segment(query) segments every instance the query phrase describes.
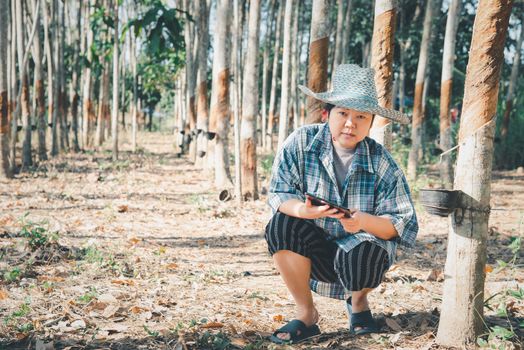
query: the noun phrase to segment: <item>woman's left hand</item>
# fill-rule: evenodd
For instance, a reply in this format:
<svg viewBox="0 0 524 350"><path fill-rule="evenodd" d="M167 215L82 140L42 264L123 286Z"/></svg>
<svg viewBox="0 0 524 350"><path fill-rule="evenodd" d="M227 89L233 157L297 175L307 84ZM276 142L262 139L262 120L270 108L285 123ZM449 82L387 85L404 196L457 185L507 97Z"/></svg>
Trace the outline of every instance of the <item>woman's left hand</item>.
<svg viewBox="0 0 524 350"><path fill-rule="evenodd" d="M339 219L346 232L351 233L356 233L363 229L363 224L366 219L366 214L360 211L355 209L351 209L352 216L351 218L347 218L343 217L344 218Z"/></svg>

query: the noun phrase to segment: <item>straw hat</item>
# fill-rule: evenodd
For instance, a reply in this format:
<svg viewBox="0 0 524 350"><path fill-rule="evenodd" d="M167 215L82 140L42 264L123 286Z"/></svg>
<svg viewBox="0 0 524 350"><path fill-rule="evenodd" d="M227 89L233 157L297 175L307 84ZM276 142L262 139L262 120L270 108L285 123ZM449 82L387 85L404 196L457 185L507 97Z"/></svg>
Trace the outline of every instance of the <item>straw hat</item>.
<svg viewBox="0 0 524 350"><path fill-rule="evenodd" d="M333 76L333 86L331 91L315 93L305 86L298 85L302 92L321 101L337 106L374 114L404 124L410 123L409 116L398 111L379 106L374 79L374 70L370 68L362 68L354 64L341 64L335 68Z"/></svg>

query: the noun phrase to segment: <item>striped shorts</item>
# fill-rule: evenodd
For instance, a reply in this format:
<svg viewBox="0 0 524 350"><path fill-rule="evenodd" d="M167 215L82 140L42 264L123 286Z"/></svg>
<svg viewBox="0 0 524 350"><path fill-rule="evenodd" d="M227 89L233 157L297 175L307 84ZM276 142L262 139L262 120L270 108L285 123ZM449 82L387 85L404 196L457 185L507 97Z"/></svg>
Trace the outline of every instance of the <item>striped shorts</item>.
<svg viewBox="0 0 524 350"><path fill-rule="evenodd" d="M348 291L359 291L365 288L376 288L381 282L385 273L389 267L388 257L385 249L371 242L363 242L348 252L346 252L330 239L329 234L310 220L297 218L278 212L272 217L265 230L265 237L268 244L268 248L271 255L281 250L288 250L311 259L311 278L319 281L331 283L340 282Z"/></svg>

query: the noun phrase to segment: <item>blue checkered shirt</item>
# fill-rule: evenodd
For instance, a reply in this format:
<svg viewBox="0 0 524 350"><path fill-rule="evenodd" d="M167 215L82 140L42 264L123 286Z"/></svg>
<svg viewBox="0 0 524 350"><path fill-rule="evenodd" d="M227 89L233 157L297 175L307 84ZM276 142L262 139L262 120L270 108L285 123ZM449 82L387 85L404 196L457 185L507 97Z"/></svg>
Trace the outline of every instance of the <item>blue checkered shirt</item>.
<svg viewBox="0 0 524 350"><path fill-rule="evenodd" d="M274 214L283 202L292 199L305 200L304 193L308 192L347 208L354 208L373 215L389 217L399 235L391 240L383 240L371 234L362 231L356 234L347 234L338 219L328 218L314 219L315 224L326 231L330 235L340 248L347 252L364 241L372 241L386 250L391 264L395 261L397 245L413 247L418 230L417 218L407 182L403 173L390 154L382 145L367 137L357 145L354 157L342 187L342 194L338 190L333 161L333 146L329 127L327 123L308 125L297 129L288 137L277 155L273 165L268 202ZM311 279L310 284L312 290L321 295L339 299L347 299L351 294L339 283L327 283Z"/></svg>

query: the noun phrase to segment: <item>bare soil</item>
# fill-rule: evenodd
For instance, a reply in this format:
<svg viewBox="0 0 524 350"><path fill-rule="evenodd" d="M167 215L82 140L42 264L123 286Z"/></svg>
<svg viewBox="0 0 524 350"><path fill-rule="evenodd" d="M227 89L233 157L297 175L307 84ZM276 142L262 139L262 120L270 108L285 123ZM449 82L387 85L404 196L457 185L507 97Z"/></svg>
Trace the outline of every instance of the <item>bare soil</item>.
<svg viewBox="0 0 524 350"><path fill-rule="evenodd" d="M263 194L260 200L237 205L234 201L220 202L209 173L196 168L186 157L178 158L174 155L171 135L140 134L141 151L133 155L125 143L119 162L112 163L109 151L68 154L41 164L38 168L19 174L13 181L0 181L0 349L215 349L236 348L255 349L278 348L265 339L274 330L293 317L293 303L269 257L262 232L271 215ZM399 252L399 262L389 270L385 281L370 297L373 312L380 318L385 333L358 337L348 334L345 304L341 301L315 296L315 301L321 314L319 325L324 334L312 341L289 348L370 349L394 348L413 349L439 349L434 342L438 324L449 219L429 215L417 204L420 229L416 248ZM508 348L522 348L524 312L524 302L507 294L524 287L523 249L513 253L509 247L514 238L524 236L524 175L508 171L495 173L493 178L486 286L486 322L489 327L501 326L517 334L508 341L491 340ZM267 188L268 175L261 171L261 188ZM507 262L515 258L514 263L500 270L498 260ZM37 242L42 234L47 241ZM500 316L505 309L507 316Z"/></svg>

